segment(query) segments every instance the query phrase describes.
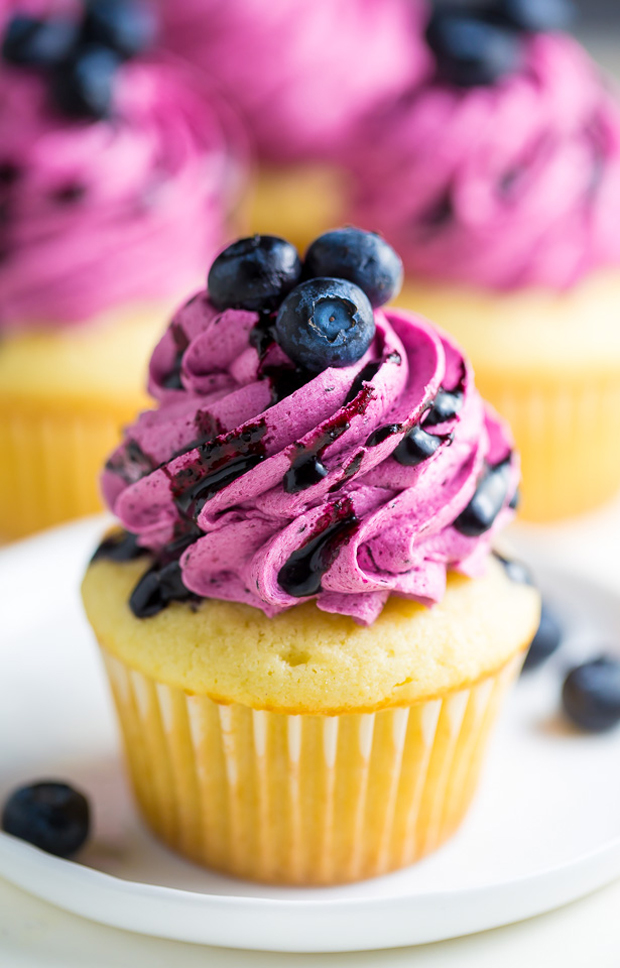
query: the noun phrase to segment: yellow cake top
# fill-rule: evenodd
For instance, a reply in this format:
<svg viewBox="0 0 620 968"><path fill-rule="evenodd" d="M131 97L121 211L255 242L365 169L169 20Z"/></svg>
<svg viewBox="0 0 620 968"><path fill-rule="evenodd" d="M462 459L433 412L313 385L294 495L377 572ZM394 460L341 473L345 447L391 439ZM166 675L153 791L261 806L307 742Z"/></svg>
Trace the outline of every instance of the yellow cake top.
<svg viewBox="0 0 620 968"><path fill-rule="evenodd" d="M127 604L132 590L149 563L144 558L122 563L100 558L89 567L81 590L87 615L103 648L133 668L161 682L224 703L236 702L255 708L291 714L334 714L369 711L427 700L467 686L492 673L529 645L539 622L540 596L533 587L511 581L499 561L490 558L485 577L473 580L450 573L445 598L431 609L412 601L392 596L372 627L360 627L351 618L322 612L312 602L300 604L270 619L252 606L209 599L193 604L175 602L152 618L137 619Z"/></svg>

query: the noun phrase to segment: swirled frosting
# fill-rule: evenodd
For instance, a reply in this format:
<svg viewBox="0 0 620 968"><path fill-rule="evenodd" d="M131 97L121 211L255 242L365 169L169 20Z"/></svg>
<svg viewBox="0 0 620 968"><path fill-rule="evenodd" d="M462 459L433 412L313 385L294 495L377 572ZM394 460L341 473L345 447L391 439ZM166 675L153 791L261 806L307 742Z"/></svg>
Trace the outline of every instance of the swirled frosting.
<svg viewBox="0 0 620 968"><path fill-rule="evenodd" d="M364 625L373 623L391 593L431 604L443 597L448 567L472 576L481 572L494 532L508 521L520 471L507 428L484 404L476 390L469 366L453 342L420 318L396 311L375 311L376 336L366 355L354 365L310 375L295 371L257 313L238 310L217 311L202 292L179 311L152 356L149 387L159 407L140 416L106 466L102 485L107 502L127 530L162 563L179 559L183 586L198 596L248 603L272 616L306 598L316 598L319 609L351 616ZM497 514L487 531L473 535L458 525L489 468L504 468L505 483ZM406 466L393 455L411 429L422 425L438 439L436 452L416 466ZM438 401L447 391L454 405L440 412Z"/></svg>
<svg viewBox="0 0 620 968"><path fill-rule="evenodd" d="M217 101L205 99L203 87L174 62L161 58L128 62L120 67L117 77L114 115L108 120L71 122L50 106L46 79L31 70L0 63L0 328L14 329L76 323L123 302L173 299L199 285L205 263L221 244L230 207L239 186L242 152L232 147L227 118Z"/></svg>
<svg viewBox="0 0 620 968"><path fill-rule="evenodd" d="M165 44L200 68L207 68L244 115L262 158L275 163L337 156L352 123L380 99L398 93L406 84L417 82L431 62L422 40L421 22L424 6L417 0L269 0L177 0L162 4Z"/></svg>
<svg viewBox="0 0 620 968"><path fill-rule="evenodd" d="M524 68L492 86L458 89L434 81L380 111L364 127L356 143L352 164L357 170L358 185L353 217L356 223L380 231L397 248L410 272L423 277L502 289L537 285L559 289L568 288L593 268L620 262L620 234L616 223L620 205L620 109L598 71L577 42L559 35L534 35L526 40Z"/></svg>

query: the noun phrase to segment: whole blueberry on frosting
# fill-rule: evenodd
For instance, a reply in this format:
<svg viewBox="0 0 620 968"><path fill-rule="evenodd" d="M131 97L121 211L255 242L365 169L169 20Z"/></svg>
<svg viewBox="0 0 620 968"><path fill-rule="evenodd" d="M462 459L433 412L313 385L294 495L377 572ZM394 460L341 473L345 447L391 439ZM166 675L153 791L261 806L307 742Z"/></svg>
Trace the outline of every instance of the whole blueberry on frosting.
<svg viewBox="0 0 620 968"><path fill-rule="evenodd" d="M463 8L451 10L436 10L431 17L426 34L429 45L435 56L438 75L441 80L460 87L469 87L492 84L502 77L517 70L521 62L521 46L519 37L513 31L491 21L487 17Z"/></svg>
<svg viewBox="0 0 620 968"><path fill-rule="evenodd" d="M575 7L569 0L499 0L491 9L497 19L518 29L529 32L536 32L565 30L571 25L575 18Z"/></svg>
<svg viewBox="0 0 620 968"><path fill-rule="evenodd" d="M312 371L318 372L330 366L343 367L356 362L367 352L375 333L375 322L371 304L365 293L357 286L343 279L321 278L306 281L295 288L287 297L279 309L275 325L275 333L278 344L294 362Z"/></svg>
<svg viewBox="0 0 620 968"><path fill-rule="evenodd" d="M126 429L124 440L108 460L102 483L107 503L135 541L120 539L99 550L102 556L145 551L152 561L129 600L134 614L146 620L173 601L197 603L203 597L249 603L271 616L305 599L315 598L320 609L351 616L363 625L373 623L392 593L429 604L442 598L448 568L473 576L482 573L495 531L512 518L520 466L506 425L485 406L474 386L472 372L458 347L421 318L395 310L373 309L364 291L346 278L316 278L297 284L272 312L216 305L210 287L181 307L152 355L149 387L158 405Z"/></svg>
<svg viewBox="0 0 620 968"><path fill-rule="evenodd" d="M377 234L352 227L348 227L324 233L309 246L304 259L304 276L309 277L335 277L348 280L361 288L366 294L372 306L376 308L388 302L398 294L402 285L403 275L402 263L396 252Z"/></svg>
<svg viewBox="0 0 620 968"><path fill-rule="evenodd" d="M231 308L261 311L274 310L301 278L301 263L296 248L280 237L265 235L256 235L248 238L241 239L228 246L214 261L208 275L208 287L211 300L220 308Z"/></svg>

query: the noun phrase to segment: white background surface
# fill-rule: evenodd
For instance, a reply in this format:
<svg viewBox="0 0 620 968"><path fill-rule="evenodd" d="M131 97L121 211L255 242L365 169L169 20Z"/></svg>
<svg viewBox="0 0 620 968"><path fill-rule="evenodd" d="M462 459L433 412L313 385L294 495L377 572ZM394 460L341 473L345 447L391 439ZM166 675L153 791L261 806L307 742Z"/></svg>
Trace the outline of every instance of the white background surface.
<svg viewBox="0 0 620 968"><path fill-rule="evenodd" d="M481 966L544 966L620 968L620 882L559 911L516 925L460 940L416 948L352 955L293 955L257 954L201 947L151 939L91 924L32 898L0 880L0 965L4 968L75 968L141 967L192 968L197 964L225 968L262 968L266 965L317 968L332 966L380 966L387 968L411 964L420 968ZM533 541L562 566L569 567L620 591L620 568L617 561L620 544L620 503L574 524L543 529L523 527L512 536L517 545L526 546Z"/></svg>

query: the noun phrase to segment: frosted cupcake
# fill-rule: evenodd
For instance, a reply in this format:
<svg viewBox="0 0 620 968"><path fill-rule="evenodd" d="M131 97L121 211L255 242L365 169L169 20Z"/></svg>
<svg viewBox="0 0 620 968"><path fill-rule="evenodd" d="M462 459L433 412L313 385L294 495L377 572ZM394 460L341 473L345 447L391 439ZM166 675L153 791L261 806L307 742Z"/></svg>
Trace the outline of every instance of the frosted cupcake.
<svg viewBox="0 0 620 968"><path fill-rule="evenodd" d="M567 35L539 30L543 25L518 18L563 7L504 2L487 14L443 12L435 14L427 32L437 58L438 74L430 84L377 113L367 127L357 155L358 195L352 218L383 233L401 252L409 275L402 301L440 323L459 339L472 358L480 390L511 423L523 462L523 514L540 521L580 512L609 498L620 487L620 450L609 445L620 433L620 332L616 323L620 308L620 238L617 215L620 210L620 114L616 100L583 50Z"/></svg>
<svg viewBox="0 0 620 968"><path fill-rule="evenodd" d="M378 875L408 864L436 848L456 830L472 798L488 733L500 701L538 624L539 595L513 566L489 554L493 537L511 518L519 471L509 432L477 394L469 365L454 342L417 316L378 308L398 284L399 260L379 237L347 230L316 241L303 268L292 245L269 236L239 241L218 257L209 274L209 288L178 311L151 360L150 387L158 406L140 417L108 462L103 482L107 502L124 527L103 540L82 584L86 611L103 651L119 714L134 791L145 820L167 844L199 863L242 877L277 883L329 884Z"/></svg>
<svg viewBox="0 0 620 968"><path fill-rule="evenodd" d="M144 384L149 354L179 296L199 286L205 261L221 246L242 169L230 146L232 127L216 100L209 106L202 85L171 61L135 56L150 40L151 20L127 2L111 5L92 2L85 13L80 6L45 16L0 16L3 43L0 70L0 394L0 534L15 536L100 507L96 481L101 461L118 438L120 430L145 405Z"/></svg>
<svg viewBox="0 0 620 968"><path fill-rule="evenodd" d="M164 40L171 49L189 59L197 68L207 67L227 94L240 108L262 161L250 210L253 230L284 235L303 249L320 231L341 224L349 181L339 161L349 132L359 118L382 98L394 95L408 84L416 83L431 63L422 38L423 4L417 0L282 0L267 3L262 0L176 0L161 6L165 22Z"/></svg>

